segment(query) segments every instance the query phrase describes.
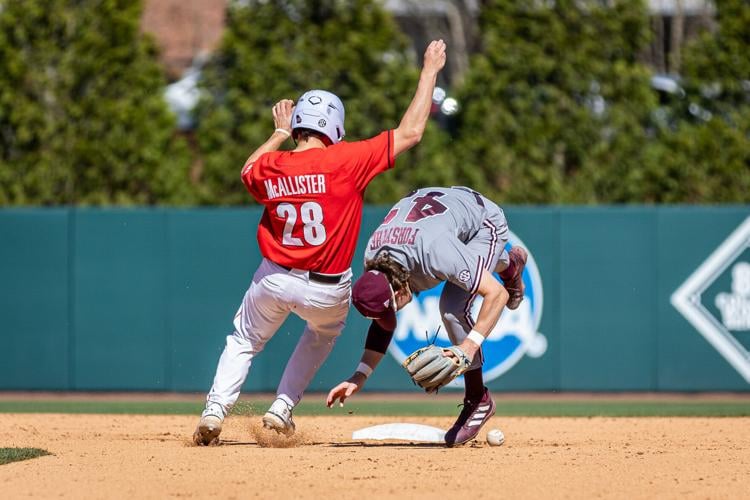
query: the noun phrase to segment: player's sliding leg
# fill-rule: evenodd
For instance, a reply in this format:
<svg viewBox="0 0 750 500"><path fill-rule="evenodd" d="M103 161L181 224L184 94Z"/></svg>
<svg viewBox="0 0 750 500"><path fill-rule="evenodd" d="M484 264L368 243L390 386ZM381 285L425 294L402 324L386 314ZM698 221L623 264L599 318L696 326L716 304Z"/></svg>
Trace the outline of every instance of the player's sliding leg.
<svg viewBox="0 0 750 500"><path fill-rule="evenodd" d="M277 398L263 417L264 426L289 436L295 432L295 425L292 418L292 411L299 402L314 376L327 358L334 346L337 338L343 329L348 311L349 293L347 289L334 286L327 286L323 289L311 290L311 294L307 299L306 307L298 308L296 312L303 318L307 320L307 324L299 341L285 368L277 392ZM316 304L310 304L311 298Z"/></svg>
<svg viewBox="0 0 750 500"><path fill-rule="evenodd" d="M446 432L445 441L449 446L465 443L475 438L481 428L495 414L495 404L488 390L484 385L482 374L483 354L481 348L472 362L470 369L464 374L465 393L462 410L451 428ZM470 313L474 297L463 289L451 283L446 283L440 298L440 309L442 320L452 344L457 345L461 343L472 329L473 323Z"/></svg>
<svg viewBox="0 0 750 500"><path fill-rule="evenodd" d="M208 445L214 443L221 433L223 420L236 401L240 393L240 389L246 378L252 359L255 354L252 344L235 331L232 335L226 337L226 345L220 358L212 387L208 395L206 405L194 435L194 443L201 445Z"/></svg>
<svg viewBox="0 0 750 500"><path fill-rule="evenodd" d="M263 350L266 343L273 335L289 314L288 306L280 300L279 294L284 292L283 276L271 274L267 266L262 265L256 273L234 320L235 332L226 338L226 345L220 358L212 387L207 397L207 403L193 437L196 444L207 445L216 442L221 431L224 419L236 402L254 357Z"/></svg>

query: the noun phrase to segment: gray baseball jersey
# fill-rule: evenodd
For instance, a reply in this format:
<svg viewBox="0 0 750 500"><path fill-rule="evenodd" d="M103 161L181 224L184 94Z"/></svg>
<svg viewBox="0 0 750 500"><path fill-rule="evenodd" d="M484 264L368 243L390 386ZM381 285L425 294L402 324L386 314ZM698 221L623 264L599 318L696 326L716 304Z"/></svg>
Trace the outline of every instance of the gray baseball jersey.
<svg viewBox="0 0 750 500"><path fill-rule="evenodd" d="M478 193L466 187L426 187L413 192L394 206L368 241L365 256L366 261L374 258L381 252L386 251L410 273L410 287L416 293L433 287L444 281L449 281L473 296L478 288L482 270L504 269L509 261L505 246L508 240L508 227L503 211L495 203Z"/></svg>

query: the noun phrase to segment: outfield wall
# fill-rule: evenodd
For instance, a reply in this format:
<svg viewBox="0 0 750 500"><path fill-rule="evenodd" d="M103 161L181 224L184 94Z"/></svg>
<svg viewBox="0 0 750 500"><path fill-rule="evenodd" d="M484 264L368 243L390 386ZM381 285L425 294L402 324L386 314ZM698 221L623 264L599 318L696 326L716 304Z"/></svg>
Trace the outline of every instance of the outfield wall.
<svg viewBox="0 0 750 500"><path fill-rule="evenodd" d="M513 233L530 250L535 262L526 275L529 295L520 311L505 314L487 349L489 386L498 391L750 391L750 207L685 207L532 208L511 206L506 211ZM59 209L0 209L0 390L118 390L207 391L231 321L260 258L254 236L260 209ZM244 390L273 392L303 325L295 317L286 322L253 365ZM347 326L330 357L310 387L321 392L349 375L359 359L368 323L352 309ZM437 293L422 294L400 320L399 342L393 345L404 352L424 342L424 330L437 326ZM370 390L415 390L393 356L388 356L368 383ZM361 273L362 245L387 211L386 207L367 207L354 266L355 276Z"/></svg>

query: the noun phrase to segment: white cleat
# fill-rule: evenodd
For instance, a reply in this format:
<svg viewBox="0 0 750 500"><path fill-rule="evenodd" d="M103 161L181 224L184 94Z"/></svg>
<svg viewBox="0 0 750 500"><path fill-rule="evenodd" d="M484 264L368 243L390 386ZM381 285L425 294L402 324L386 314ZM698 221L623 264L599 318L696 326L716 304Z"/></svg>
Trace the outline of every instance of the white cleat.
<svg viewBox="0 0 750 500"><path fill-rule="evenodd" d="M200 446L208 446L218 444L220 435L222 428L222 420L218 417L214 415L207 415L209 416L202 417L196 430L194 433L193 438L194 443Z"/></svg>
<svg viewBox="0 0 750 500"><path fill-rule="evenodd" d="M288 404L284 399L277 398L262 418L263 426L268 429L271 429L287 436L292 436L295 432L296 428L292 418L292 411L293 407Z"/></svg>
<svg viewBox="0 0 750 500"><path fill-rule="evenodd" d="M212 405L205 409L193 436L193 440L196 445L205 446L215 445L219 443L219 436L222 430L223 416L223 412L217 405Z"/></svg>

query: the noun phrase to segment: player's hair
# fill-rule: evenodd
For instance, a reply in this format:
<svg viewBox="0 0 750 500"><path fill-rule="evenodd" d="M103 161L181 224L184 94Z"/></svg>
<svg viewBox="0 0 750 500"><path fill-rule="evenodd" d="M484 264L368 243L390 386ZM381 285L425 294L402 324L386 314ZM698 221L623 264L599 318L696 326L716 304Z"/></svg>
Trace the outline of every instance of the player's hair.
<svg viewBox="0 0 750 500"><path fill-rule="evenodd" d="M331 142L329 138L323 134L317 131L311 129L303 128L297 128L292 131L292 136L295 141L298 142L301 140L306 140L310 138L310 137L314 137L320 140L326 144L330 144Z"/></svg>
<svg viewBox="0 0 750 500"><path fill-rule="evenodd" d="M390 254L384 252L377 255L374 259L368 260L365 264L365 271L376 270L385 274L393 288L395 293L407 287L409 276L409 272L402 267L401 265L391 258Z"/></svg>

